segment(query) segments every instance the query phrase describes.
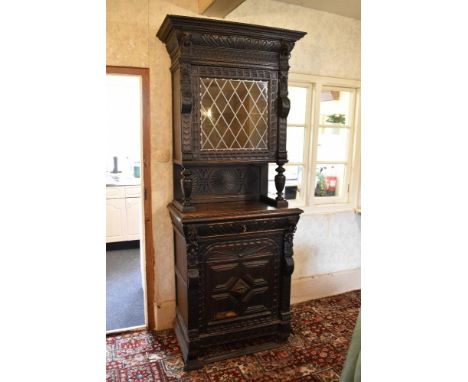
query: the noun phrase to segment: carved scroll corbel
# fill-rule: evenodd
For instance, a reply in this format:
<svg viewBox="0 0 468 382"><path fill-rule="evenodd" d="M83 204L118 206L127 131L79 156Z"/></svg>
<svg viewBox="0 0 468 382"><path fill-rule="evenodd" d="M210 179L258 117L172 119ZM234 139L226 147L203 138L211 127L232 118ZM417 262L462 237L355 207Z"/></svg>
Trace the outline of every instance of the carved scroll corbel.
<svg viewBox="0 0 468 382"><path fill-rule="evenodd" d="M188 289L192 291L198 289L199 283L198 255L199 248L197 234L197 230L195 226L189 226L186 234L187 256L187 279Z"/></svg>
<svg viewBox="0 0 468 382"><path fill-rule="evenodd" d="M192 94L191 85L190 68L190 64L184 64L186 63L180 65L181 85L181 114L190 114L192 110Z"/></svg>
<svg viewBox="0 0 468 382"><path fill-rule="evenodd" d="M289 60L294 43L282 41L281 43L279 59L279 76L278 109L278 113L280 118L287 118L290 110L290 101L288 97L288 80Z"/></svg>
<svg viewBox="0 0 468 382"><path fill-rule="evenodd" d="M278 80L279 84L278 91L278 114L279 118L278 123L278 148L276 164L279 166L276 168L275 185L278 194L275 199L278 207L287 207L288 204L284 197L283 191L285 186L286 178L284 174L285 170L283 166L288 162L287 158L286 143L286 135L287 130L286 119L290 110L290 101L288 97L288 80L289 60L291 51L294 46L293 42L282 41L281 44L279 53L279 67Z"/></svg>
<svg viewBox="0 0 468 382"><path fill-rule="evenodd" d="M191 113L192 109L192 96L190 74L190 64L181 62L180 66L181 86L181 114L187 114ZM180 32L177 35L177 39L181 53L185 53L185 51L190 50L192 43L192 33Z"/></svg>
<svg viewBox="0 0 468 382"><path fill-rule="evenodd" d="M293 238L297 227L294 225L288 229L284 236L284 276L289 277L291 276L294 270L294 261L292 257L293 255Z"/></svg>

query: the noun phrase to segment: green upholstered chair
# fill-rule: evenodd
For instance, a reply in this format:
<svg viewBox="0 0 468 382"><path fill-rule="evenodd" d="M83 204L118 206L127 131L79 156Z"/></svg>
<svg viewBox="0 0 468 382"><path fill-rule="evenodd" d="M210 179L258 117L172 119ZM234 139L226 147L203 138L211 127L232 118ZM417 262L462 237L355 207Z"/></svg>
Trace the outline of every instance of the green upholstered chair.
<svg viewBox="0 0 468 382"><path fill-rule="evenodd" d="M361 382L361 314L359 313L355 328L353 333L351 343L348 352L346 360L341 375L340 382Z"/></svg>

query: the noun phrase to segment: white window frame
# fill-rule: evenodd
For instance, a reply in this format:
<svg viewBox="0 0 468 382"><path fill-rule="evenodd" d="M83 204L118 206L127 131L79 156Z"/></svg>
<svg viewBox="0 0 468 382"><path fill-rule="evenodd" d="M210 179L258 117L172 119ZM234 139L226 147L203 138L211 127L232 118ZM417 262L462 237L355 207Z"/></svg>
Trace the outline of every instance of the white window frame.
<svg viewBox="0 0 468 382"><path fill-rule="evenodd" d="M302 198L297 200L289 200L290 207L300 207L307 213L323 213L354 210L360 207L359 199L360 179L360 81L328 77L323 77L297 73L289 73L289 86L308 88L307 97L304 142L304 163L295 163L291 162L286 165L303 165ZM354 96L354 107L351 111L352 125L350 129L350 137L348 147L347 166L344 179L343 195L335 197L314 197L315 188L317 147L315 143L318 139L320 112L320 94L323 87L332 88L339 90L353 90ZM293 127L293 123L287 125Z"/></svg>

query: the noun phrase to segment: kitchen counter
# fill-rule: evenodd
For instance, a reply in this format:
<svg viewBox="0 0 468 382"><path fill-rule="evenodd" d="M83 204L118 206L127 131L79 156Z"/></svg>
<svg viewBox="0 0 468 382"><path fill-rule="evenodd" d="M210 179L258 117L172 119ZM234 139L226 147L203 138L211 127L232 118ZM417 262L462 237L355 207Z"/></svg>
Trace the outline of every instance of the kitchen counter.
<svg viewBox="0 0 468 382"><path fill-rule="evenodd" d="M106 180L106 187L125 186L132 186L141 185L141 178L127 177L121 177L117 179L115 179L111 176L107 175Z"/></svg>

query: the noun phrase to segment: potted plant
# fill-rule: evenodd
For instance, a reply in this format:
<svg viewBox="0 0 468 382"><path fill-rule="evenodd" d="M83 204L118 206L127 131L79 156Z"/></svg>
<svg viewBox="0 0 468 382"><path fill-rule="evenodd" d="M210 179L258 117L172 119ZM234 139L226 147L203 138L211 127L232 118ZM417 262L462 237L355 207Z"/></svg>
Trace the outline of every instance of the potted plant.
<svg viewBox="0 0 468 382"><path fill-rule="evenodd" d="M326 170L326 167L321 167L316 175L317 177L317 181L314 195L317 196L326 196L326 183L324 174L324 170Z"/></svg>

